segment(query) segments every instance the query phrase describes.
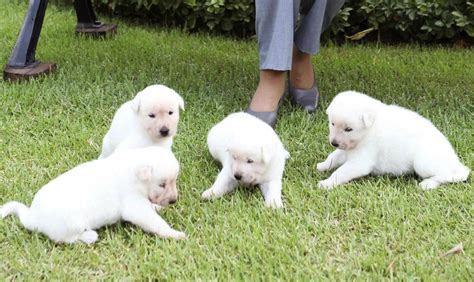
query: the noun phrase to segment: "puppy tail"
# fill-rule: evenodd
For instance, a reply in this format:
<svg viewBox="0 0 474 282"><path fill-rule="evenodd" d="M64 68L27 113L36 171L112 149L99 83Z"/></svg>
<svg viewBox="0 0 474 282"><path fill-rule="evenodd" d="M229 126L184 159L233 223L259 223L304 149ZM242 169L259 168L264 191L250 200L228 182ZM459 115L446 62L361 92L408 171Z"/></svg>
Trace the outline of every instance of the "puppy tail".
<svg viewBox="0 0 474 282"><path fill-rule="evenodd" d="M26 228L31 229L30 226L29 218L30 212L29 208L23 204L15 201L10 201L12 202L8 202L2 206L0 206L0 214L1 218L4 218L9 215L12 214L18 217L20 217L19 218L21 222Z"/></svg>

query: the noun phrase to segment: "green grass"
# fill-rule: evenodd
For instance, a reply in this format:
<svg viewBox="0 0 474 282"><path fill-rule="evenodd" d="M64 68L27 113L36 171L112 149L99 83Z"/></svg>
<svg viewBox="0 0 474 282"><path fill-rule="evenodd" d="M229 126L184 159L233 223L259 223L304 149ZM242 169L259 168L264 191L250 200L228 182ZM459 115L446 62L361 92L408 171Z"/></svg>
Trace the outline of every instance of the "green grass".
<svg viewBox="0 0 474 282"><path fill-rule="evenodd" d="M324 159L331 150L327 140L327 120L323 110L337 92L349 89L363 91L388 103L395 103L415 110L433 121L452 143L464 163L470 168L474 168L474 98L473 51L419 46L327 46L313 59L320 89L323 94L320 111L311 116L291 107L288 102L283 105L277 131L292 156L286 166L283 184L285 210L275 211L264 208L260 192L242 188L214 202L202 202L199 194L212 184L219 169L207 150L205 139L209 128L228 114L245 108L258 82L258 58L255 41L242 41L199 35L188 35L179 31L134 25L113 19L120 24L118 36L108 40L94 40L74 36L75 16L72 10L59 9L51 5L48 9L37 53L42 61L58 63L59 69L53 76L19 84L0 81L0 203L15 199L29 204L37 190L54 177L78 164L98 157L102 139L118 106L147 85L158 83L168 85L182 94L187 104L173 149L182 166L178 182L180 198L177 204L164 210L161 215L174 227L187 233L190 239L178 242L160 239L124 222L101 229L98 243L92 246L54 244L42 235L26 231L15 217L0 220L0 279L15 280L51 279L72 280L106 279L233 280L379 280L384 279L419 280L471 280L474 275L474 204L473 177L467 183L447 185L428 193L418 188L416 177L367 177L330 191L319 190L316 183L330 174L315 171L316 163ZM27 6L27 2L0 0L0 62L6 62L17 36ZM461 241L464 245L464 253L443 258L439 256Z"/></svg>

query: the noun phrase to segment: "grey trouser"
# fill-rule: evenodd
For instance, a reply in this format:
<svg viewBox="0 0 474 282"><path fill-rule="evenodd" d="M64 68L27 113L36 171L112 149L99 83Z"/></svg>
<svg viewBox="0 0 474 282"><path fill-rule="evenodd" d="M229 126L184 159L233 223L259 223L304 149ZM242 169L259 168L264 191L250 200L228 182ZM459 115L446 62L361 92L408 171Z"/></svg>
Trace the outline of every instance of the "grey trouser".
<svg viewBox="0 0 474 282"><path fill-rule="evenodd" d="M314 54L318 52L320 47L320 37L323 32L329 25L331 21L337 14L344 3L344 0L256 0L256 31L258 40L260 61L260 69L267 69L285 71L291 69L293 44L302 52L310 54ZM297 20L300 15L300 21Z"/></svg>

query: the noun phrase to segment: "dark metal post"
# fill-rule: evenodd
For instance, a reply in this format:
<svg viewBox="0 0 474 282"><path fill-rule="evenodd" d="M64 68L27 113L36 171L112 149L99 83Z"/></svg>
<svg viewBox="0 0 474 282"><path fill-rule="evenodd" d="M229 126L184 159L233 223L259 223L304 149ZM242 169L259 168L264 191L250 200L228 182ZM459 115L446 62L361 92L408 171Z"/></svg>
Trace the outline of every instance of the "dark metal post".
<svg viewBox="0 0 474 282"><path fill-rule="evenodd" d="M5 80L16 80L34 77L54 71L57 65L53 63L42 63L36 60L35 54L46 10L48 0L30 0L28 10L23 25L11 55L4 69L3 75ZM94 12L91 0L74 0L74 6L78 19L76 27L76 33L94 36L104 36L108 34L116 33L117 25L101 23L97 18Z"/></svg>
<svg viewBox="0 0 474 282"><path fill-rule="evenodd" d="M99 21L98 20L94 12L91 0L74 0L74 7L76 12L77 18L76 32L80 34L90 35L95 36L104 36L108 33L115 33L118 25L112 24L106 24Z"/></svg>
<svg viewBox="0 0 474 282"><path fill-rule="evenodd" d="M22 27L16 43L4 71L4 80L16 80L25 77L32 77L48 73L55 69L55 64L41 63L35 59L35 53L41 30L47 5L48 0L30 0L28 10Z"/></svg>
<svg viewBox="0 0 474 282"><path fill-rule="evenodd" d="M74 7L76 12L77 18L77 22L78 24L91 25L96 25L100 24L93 10L91 0L78 0L74 1Z"/></svg>

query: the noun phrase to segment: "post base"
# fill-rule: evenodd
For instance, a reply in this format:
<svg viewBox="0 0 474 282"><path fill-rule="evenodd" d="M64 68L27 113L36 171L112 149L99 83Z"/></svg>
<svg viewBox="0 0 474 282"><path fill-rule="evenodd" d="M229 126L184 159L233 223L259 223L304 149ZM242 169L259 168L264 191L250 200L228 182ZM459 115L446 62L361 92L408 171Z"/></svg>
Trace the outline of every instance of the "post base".
<svg viewBox="0 0 474 282"><path fill-rule="evenodd" d="M28 80L42 75L46 75L53 72L57 69L57 65L54 63L43 63L39 62L26 67L14 67L6 65L3 72L3 76L4 80L8 81L12 81Z"/></svg>
<svg viewBox="0 0 474 282"><path fill-rule="evenodd" d="M98 22L99 23L90 24L86 24L78 23L76 27L76 34L77 34L94 37L105 37L108 35L112 35L116 33L117 29L117 25L115 24L102 23Z"/></svg>

